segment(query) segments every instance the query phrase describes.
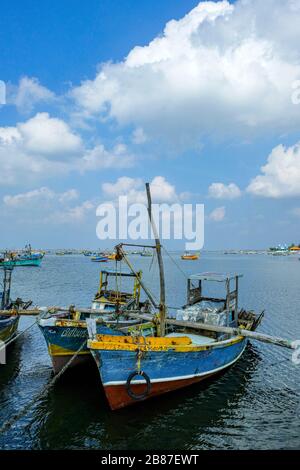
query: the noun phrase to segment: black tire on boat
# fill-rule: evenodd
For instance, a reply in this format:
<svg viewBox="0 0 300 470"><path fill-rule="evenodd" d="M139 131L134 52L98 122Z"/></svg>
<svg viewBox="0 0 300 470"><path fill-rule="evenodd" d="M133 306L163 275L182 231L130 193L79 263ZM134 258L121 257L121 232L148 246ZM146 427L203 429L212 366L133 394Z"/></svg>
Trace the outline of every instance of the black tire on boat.
<svg viewBox="0 0 300 470"><path fill-rule="evenodd" d="M126 384L126 389L128 394L132 399L137 400L142 400L146 398L150 393L151 389L151 382L149 377L145 372L141 371L134 371L128 376ZM146 389L143 393L139 394L134 393L131 387L131 383L133 379L138 376L140 376L144 378L146 383Z"/></svg>

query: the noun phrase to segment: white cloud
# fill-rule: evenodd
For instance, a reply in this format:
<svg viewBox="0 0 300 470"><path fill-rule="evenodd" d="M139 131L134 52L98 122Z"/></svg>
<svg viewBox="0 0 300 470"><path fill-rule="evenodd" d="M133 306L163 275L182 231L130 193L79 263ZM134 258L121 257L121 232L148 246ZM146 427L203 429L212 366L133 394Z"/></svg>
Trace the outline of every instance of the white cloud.
<svg viewBox="0 0 300 470"><path fill-rule="evenodd" d="M25 219L40 223L65 224L78 223L84 221L89 214L96 210L96 200L87 200L73 205L79 198L79 192L75 189L70 189L63 192L57 192L47 187L42 187L30 191L13 195L5 195L3 198L3 205L2 210L3 214L11 218L15 218L17 213L17 221Z"/></svg>
<svg viewBox="0 0 300 470"><path fill-rule="evenodd" d="M50 214L46 219L46 221L51 223L58 224L65 224L80 223L84 221L87 215L95 211L96 209L96 205L94 201L87 200L74 207L70 207L65 209L63 208Z"/></svg>
<svg viewBox="0 0 300 470"><path fill-rule="evenodd" d="M34 154L45 155L54 155L59 156L64 155L73 155L80 152L82 148L82 142L80 137L73 133L67 123L60 119L50 117L48 113L39 113L35 116L24 123L20 123L17 127L19 131L25 148L30 152Z"/></svg>
<svg viewBox="0 0 300 470"><path fill-rule="evenodd" d="M120 196L125 195L128 197L128 202L133 203L146 203L147 201L145 190L145 182L140 178L121 177L114 183L106 183L102 184L102 190L104 195L109 198L116 199ZM162 176L156 176L150 183L152 202L159 203L173 203L178 202L179 196L177 195L175 187L171 184Z"/></svg>
<svg viewBox="0 0 300 470"><path fill-rule="evenodd" d="M147 141L147 137L143 129L144 128L139 127L134 130L132 136L132 142L137 145L139 145L144 143Z"/></svg>
<svg viewBox="0 0 300 470"><path fill-rule="evenodd" d="M131 154L126 145L122 144L116 145L113 149L109 151L101 144L91 149L86 151L81 160L78 160L78 169L84 172L89 170L91 171L100 169L117 168L127 168L132 166L135 160L134 156Z"/></svg>
<svg viewBox="0 0 300 470"><path fill-rule="evenodd" d="M45 202L50 201L57 201L61 203L66 203L78 199L79 195L78 191L74 189L71 189L61 193L57 193L47 187L42 187L37 189L29 191L24 193L20 193L15 195L7 195L3 197L3 201L6 206L13 208L24 208L25 206L32 207L32 203L38 203L38 205L43 206Z"/></svg>
<svg viewBox="0 0 300 470"><path fill-rule="evenodd" d="M224 220L226 213L225 207L223 206L215 209L210 213L209 218L211 220L215 222L220 222Z"/></svg>
<svg viewBox="0 0 300 470"><path fill-rule="evenodd" d="M13 127L0 127L0 183L5 184L15 184L29 180L37 180L44 179L54 176L66 174L72 171L79 172L92 171L110 168L127 168L133 165L134 157L124 144L118 144L111 150L107 150L103 145L99 144L91 148L85 146L80 136L73 132L69 125L61 119L50 117L48 113L38 113L32 118Z"/></svg>
<svg viewBox="0 0 300 470"><path fill-rule="evenodd" d="M209 188L208 193L209 197L211 197L217 199L235 199L240 197L241 195L241 191L237 185L233 183L226 185L222 183L212 183Z"/></svg>
<svg viewBox="0 0 300 470"><path fill-rule="evenodd" d="M20 79L18 87L9 99L9 101L16 105L19 111L24 112L29 112L33 109L36 104L40 103L44 103L54 101L55 97L55 94L39 83L38 79L25 76Z"/></svg>
<svg viewBox="0 0 300 470"><path fill-rule="evenodd" d="M262 174L255 177L250 183L247 189L248 192L257 196L269 197L270 198L291 197L300 195L300 142L295 145L287 148L282 145L280 145L274 148L269 156L266 164L261 169Z"/></svg>
<svg viewBox="0 0 300 470"><path fill-rule="evenodd" d="M255 132L270 129L279 132L299 128L300 120L299 108L291 102L292 84L300 75L300 54L299 50L300 34L300 0L264 0L239 0L234 5L226 1L214 2L202 2L182 19L168 22L162 35L156 37L146 47L134 47L123 62L103 64L94 80L87 80L70 92L80 109L87 116L99 115L116 119L120 125L132 125L143 130L147 136L166 138L178 147L178 142L184 146L197 142L203 134L231 134Z"/></svg>

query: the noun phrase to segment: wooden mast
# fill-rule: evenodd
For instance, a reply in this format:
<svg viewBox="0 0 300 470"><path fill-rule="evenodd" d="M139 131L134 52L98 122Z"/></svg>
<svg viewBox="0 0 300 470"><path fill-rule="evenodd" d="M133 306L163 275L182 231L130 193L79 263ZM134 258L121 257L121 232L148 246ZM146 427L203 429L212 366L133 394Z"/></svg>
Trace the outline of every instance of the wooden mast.
<svg viewBox="0 0 300 470"><path fill-rule="evenodd" d="M165 336L166 307L165 292L165 282L163 261L161 251L161 246L156 226L154 221L152 217L152 205L150 187L149 183L146 183L146 189L148 205L148 213L153 232L155 240L156 251L158 260L159 271L160 279L160 303L159 307L160 327L158 332L159 336Z"/></svg>

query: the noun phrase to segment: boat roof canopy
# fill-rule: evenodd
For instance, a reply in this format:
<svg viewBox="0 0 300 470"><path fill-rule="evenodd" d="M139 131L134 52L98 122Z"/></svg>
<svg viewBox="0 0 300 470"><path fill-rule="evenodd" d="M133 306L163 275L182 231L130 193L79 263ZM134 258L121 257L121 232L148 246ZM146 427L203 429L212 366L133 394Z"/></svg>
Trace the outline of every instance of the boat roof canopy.
<svg viewBox="0 0 300 470"><path fill-rule="evenodd" d="M116 276L131 277L137 277L130 271L120 271L113 269L103 269L100 271L104 274Z"/></svg>
<svg viewBox="0 0 300 470"><path fill-rule="evenodd" d="M202 281L206 280L209 281L224 282L229 281L236 278L236 277L240 278L244 275L237 273L224 273L206 272L202 272L204 273L194 274L189 276L190 281L191 280L197 280Z"/></svg>

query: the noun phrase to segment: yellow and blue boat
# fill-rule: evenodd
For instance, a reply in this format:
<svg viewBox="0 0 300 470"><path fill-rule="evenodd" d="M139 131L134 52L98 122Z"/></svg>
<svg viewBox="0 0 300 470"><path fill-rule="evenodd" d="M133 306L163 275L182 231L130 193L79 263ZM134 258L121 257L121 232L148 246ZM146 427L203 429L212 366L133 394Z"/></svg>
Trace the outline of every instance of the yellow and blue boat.
<svg viewBox="0 0 300 470"><path fill-rule="evenodd" d="M185 387L201 381L218 373L234 364L240 358L246 347L247 339L241 336L233 336L199 329L199 324L208 325L236 327L243 325L244 328L253 329L257 326L259 317L251 312L238 311L237 300L237 288L239 275L203 273L191 276L188 281L188 297L186 307L177 313L176 319L166 318L166 328L165 335L145 336L137 329L132 336L115 336L104 334L92 334L88 344L98 367L103 387L109 404L112 410L118 409L146 399ZM232 291L228 290L226 298L210 298L202 296L202 285L204 280L225 283L227 287L234 279L237 287ZM196 281L197 287L192 286ZM193 323L197 329L193 330Z"/></svg>
<svg viewBox="0 0 300 470"><path fill-rule="evenodd" d="M189 276L187 288L187 301L184 308L176 311L175 318L167 310L163 261L159 237L152 215L150 186L147 182L146 187L148 203L148 212L155 240L155 246L160 274L160 300L158 306L149 290L142 286L152 304L160 310L153 316L140 312L132 317L152 321L154 335L145 335L142 324L132 328L126 335L118 336L98 333L94 321L89 319L89 337L88 346L96 362L107 399L112 410L128 406L149 398L185 387L215 375L234 364L241 356L245 349L247 342L244 335L237 335L235 329L243 324L243 328L255 329L264 314L257 316L253 312L238 311L238 283L240 275L205 273ZM222 297L209 297L203 293L203 281L210 281L225 284L226 295ZM118 261L124 259L127 265L134 271L123 249L123 243L116 247ZM233 290L232 283L236 283Z"/></svg>
<svg viewBox="0 0 300 470"><path fill-rule="evenodd" d="M52 361L54 372L59 373L72 357L88 339L87 325L86 320L90 318L95 318L97 334L122 335L122 328L128 328L140 322L140 320L130 319L125 311L128 307L136 309L141 308L140 295L140 283L142 272L140 271L134 274L130 272L120 272L117 270L106 269L101 271L99 287L92 304L92 309L78 310L71 308L68 310L60 311L50 310L42 314L38 320L38 324L47 343L48 351ZM88 362L91 358L89 349L86 344L72 362L71 367ZM134 281L133 285L133 289L131 293L125 292L119 289L125 279L130 279ZM112 279L117 287L112 290L109 286L109 280Z"/></svg>

